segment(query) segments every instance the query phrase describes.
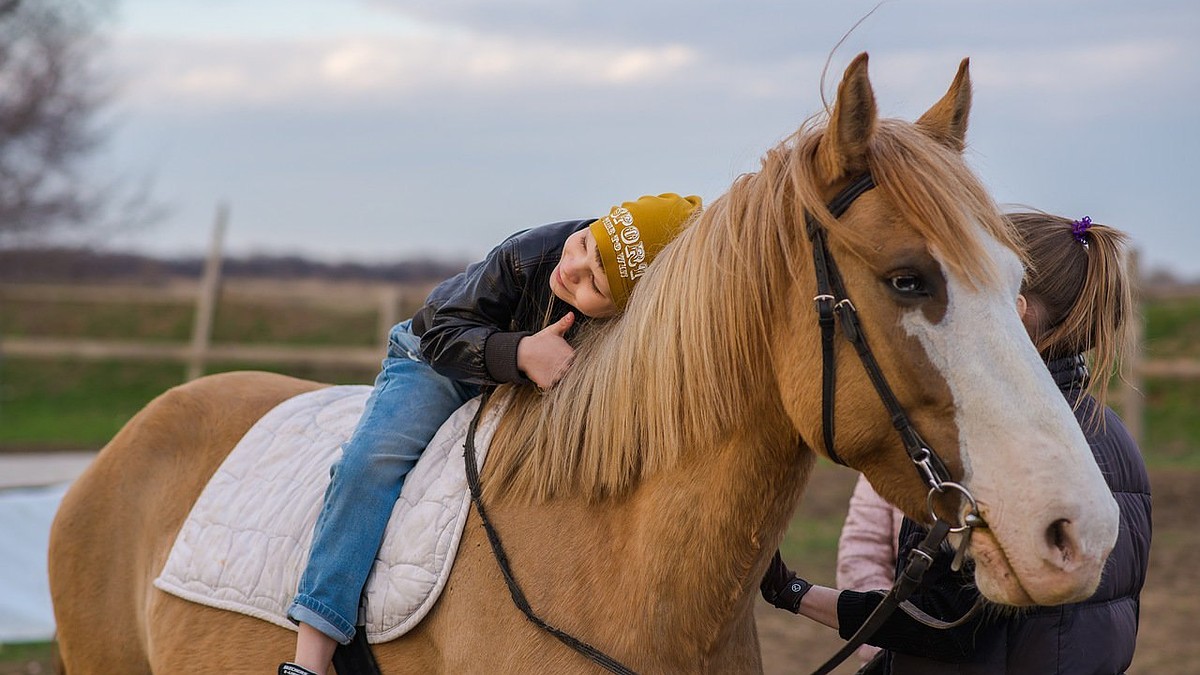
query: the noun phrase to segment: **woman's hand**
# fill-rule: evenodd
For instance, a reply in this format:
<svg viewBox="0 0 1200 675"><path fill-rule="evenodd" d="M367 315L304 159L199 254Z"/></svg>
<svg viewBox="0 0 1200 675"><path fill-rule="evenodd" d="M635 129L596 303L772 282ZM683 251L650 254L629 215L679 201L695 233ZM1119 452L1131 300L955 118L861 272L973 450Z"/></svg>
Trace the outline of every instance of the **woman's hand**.
<svg viewBox="0 0 1200 675"><path fill-rule="evenodd" d="M546 390L554 386L566 372L574 359L574 348L565 340L564 336L574 323L575 317L573 313L568 313L555 323L534 334L519 340L517 351L517 365L522 372L541 389Z"/></svg>

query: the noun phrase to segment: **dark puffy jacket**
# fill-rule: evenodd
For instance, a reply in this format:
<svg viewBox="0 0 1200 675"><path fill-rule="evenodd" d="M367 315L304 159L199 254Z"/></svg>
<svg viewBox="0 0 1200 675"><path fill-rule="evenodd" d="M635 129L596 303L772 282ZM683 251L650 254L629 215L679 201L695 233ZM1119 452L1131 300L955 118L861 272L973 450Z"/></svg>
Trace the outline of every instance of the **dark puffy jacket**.
<svg viewBox="0 0 1200 675"><path fill-rule="evenodd" d="M1139 617L1139 597L1147 572L1151 533L1151 502L1149 481L1141 454L1120 419L1109 408L1103 411L1104 425L1093 419L1098 402L1082 393L1088 375L1080 356L1049 362L1050 371L1070 403L1080 402L1074 411L1121 512L1118 540L1106 564L1098 591L1088 600L1070 605L1030 608L1008 617L989 612L959 628L946 631L930 629L897 612L869 642L887 649L886 665L894 675L951 673L992 675L1000 673L1082 675L1124 673L1132 663ZM969 575L949 571L949 555L942 555L926 575L930 578L911 600L924 611L948 621L962 616L978 597ZM882 598L878 593L843 592L839 597L838 608L841 635L848 639ZM920 526L906 519L901 531L901 561L925 533Z"/></svg>
<svg viewBox="0 0 1200 675"><path fill-rule="evenodd" d="M436 372L456 380L484 386L528 381L517 368L517 345L519 340L575 310L577 321L572 331L584 323L585 316L555 296L549 288L550 275L560 258L565 239L595 220L590 219L559 222L519 232L500 243L486 258L437 286L411 321L413 333L421 338L421 352Z"/></svg>

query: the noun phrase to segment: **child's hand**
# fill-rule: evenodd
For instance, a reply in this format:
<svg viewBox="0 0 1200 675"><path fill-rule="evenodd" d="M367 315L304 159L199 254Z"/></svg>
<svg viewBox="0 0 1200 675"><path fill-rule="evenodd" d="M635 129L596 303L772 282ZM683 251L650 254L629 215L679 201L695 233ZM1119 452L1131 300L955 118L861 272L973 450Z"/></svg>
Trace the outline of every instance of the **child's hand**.
<svg viewBox="0 0 1200 675"><path fill-rule="evenodd" d="M568 313L555 323L534 334L519 340L517 351L517 365L520 370L541 389L548 389L558 382L571 364L574 356L574 349L563 337L575 321L574 313Z"/></svg>

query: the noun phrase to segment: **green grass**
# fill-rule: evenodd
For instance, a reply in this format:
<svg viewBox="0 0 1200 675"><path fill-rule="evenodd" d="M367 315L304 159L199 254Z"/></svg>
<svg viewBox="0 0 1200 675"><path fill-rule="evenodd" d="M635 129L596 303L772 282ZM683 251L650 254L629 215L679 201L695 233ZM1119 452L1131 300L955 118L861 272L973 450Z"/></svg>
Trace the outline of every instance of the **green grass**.
<svg viewBox="0 0 1200 675"><path fill-rule="evenodd" d="M185 304L135 305L122 303L40 302L5 299L0 310L0 334L17 337L86 337L91 339L185 341L190 338L194 309Z"/></svg>
<svg viewBox="0 0 1200 675"><path fill-rule="evenodd" d="M95 447L107 441L140 407L166 389L181 382L184 367L179 364L129 364L109 362L69 362L9 359L0 363L0 443L72 445Z"/></svg>
<svg viewBox="0 0 1200 675"><path fill-rule="evenodd" d="M6 359L0 362L0 447L61 447L98 448L109 440L135 413L156 396L183 381L184 365L176 363L91 361L55 361ZM370 383L375 375L370 372L330 368L257 366L253 364L233 364L221 370L249 369L281 372L298 377L339 384Z"/></svg>
<svg viewBox="0 0 1200 675"><path fill-rule="evenodd" d="M259 304L233 304L220 307L216 313L212 339L214 343L227 342L235 343L254 342L281 344L367 346L381 344L383 337L378 335L378 322L376 309L334 309L316 310L309 308Z"/></svg>
<svg viewBox="0 0 1200 675"><path fill-rule="evenodd" d="M1144 385L1145 405L1143 452L1149 466L1200 469L1200 381L1162 380L1150 380Z"/></svg>
<svg viewBox="0 0 1200 675"><path fill-rule="evenodd" d="M154 396L183 381L184 366L178 363L11 360L0 358L0 448L38 445L99 447ZM0 308L0 335L68 337L184 342L190 338L193 309L188 303L147 306L128 303L54 303L5 300ZM218 305L212 340L217 343L269 343L273 344L371 346L381 342L375 310L335 306L311 307L227 301ZM1200 381L1152 380L1145 383L1146 405L1144 451L1151 466L1200 468L1200 386ZM1200 298L1175 298L1147 303L1144 308L1147 356L1153 358L1200 356ZM371 383L375 373L357 370L222 364L221 370L262 369L333 383Z"/></svg>
<svg viewBox="0 0 1200 675"><path fill-rule="evenodd" d="M791 568L807 571L809 581L825 585L835 585L834 573L838 540L844 520L844 510L837 515L827 514L819 516L805 512L801 505L801 511L793 520L783 541L780 546L782 557ZM843 470L837 467L829 470Z"/></svg>
<svg viewBox="0 0 1200 675"><path fill-rule="evenodd" d="M33 643L0 644L0 675L12 675L34 673L52 673L56 649L54 643L44 642L31 642Z"/></svg>
<svg viewBox="0 0 1200 675"><path fill-rule="evenodd" d="M191 339L194 309L190 304L139 305L115 303L49 303L6 300L0 310L0 335L19 337L59 337L72 336L109 340L141 340L171 342L185 342ZM225 302L220 305L214 317L212 342L366 346L381 343L376 310L359 308L328 308L319 310L301 306Z"/></svg>
<svg viewBox="0 0 1200 675"><path fill-rule="evenodd" d="M1172 298L1152 302L1144 306L1144 318L1145 322L1144 341L1147 358L1165 358L1169 357L1192 358L1200 357L1200 340L1195 339L1200 335L1200 298Z"/></svg>

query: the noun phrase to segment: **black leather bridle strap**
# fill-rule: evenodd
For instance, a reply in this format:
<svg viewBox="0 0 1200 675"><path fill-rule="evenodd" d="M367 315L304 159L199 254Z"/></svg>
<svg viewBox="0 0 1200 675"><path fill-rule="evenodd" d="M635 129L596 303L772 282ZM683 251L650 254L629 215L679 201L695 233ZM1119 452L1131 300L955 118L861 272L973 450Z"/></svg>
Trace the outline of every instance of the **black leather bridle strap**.
<svg viewBox="0 0 1200 675"><path fill-rule="evenodd" d="M836 451L834 428L836 389L835 323L841 325L842 334L852 345L902 441L906 451L922 479L930 488L930 509L936 523L923 541L911 552L908 563L891 590L841 650L815 671L813 675L826 675L841 663L879 629L895 610L905 604L904 610L919 621L941 628L953 627L970 619L978 610L978 603L967 615L952 623L940 622L922 613L905 600L915 591L941 544L954 526L933 513L932 495L952 490L960 492L975 513L974 500L963 486L953 483L945 463L931 450L912 424L887 381L867 341L855 308L846 291L835 261L828 248L824 229L812 213L805 212L806 231L811 242L817 288L816 303L822 341L822 426L827 457L838 463L845 464ZM827 207L834 218L841 217L857 198L875 186L872 175L866 174L856 179L834 197ZM962 526L954 527L955 531L968 530L965 515Z"/></svg>
<svg viewBox="0 0 1200 675"><path fill-rule="evenodd" d="M479 515L497 562L513 601L530 622L608 671L622 675L636 675L636 673L600 650L549 624L535 613L516 580L499 536L488 516L482 500L474 438L491 392L485 392L481 398L478 409L469 426L464 449L466 476L472 502Z"/></svg>
<svg viewBox="0 0 1200 675"><path fill-rule="evenodd" d="M913 426L886 380L870 348L833 256L829 252L824 228L811 212L805 212L806 228L812 247L817 294L814 298L817 310L822 344L822 430L826 454L834 462L846 465L836 450L835 431L836 383L835 324L840 322L843 335L854 347L865 370L899 434L911 459L918 465L927 484L950 480L949 473L940 458L930 450ZM854 180L830 201L826 208L834 218L840 218L857 198L875 187L873 177L868 172Z"/></svg>
<svg viewBox="0 0 1200 675"><path fill-rule="evenodd" d="M805 211L806 230L812 245L813 257L817 286L817 294L814 299L818 315L818 323L821 333L823 367L822 372L823 404L822 429L827 456L836 463L846 465L835 450L834 418L836 371L834 347L835 325L835 303L846 295L834 261L828 250L825 238L825 230L811 212ZM834 218L840 218L858 197L875 186L873 178L868 172L857 179L835 196L826 207Z"/></svg>

